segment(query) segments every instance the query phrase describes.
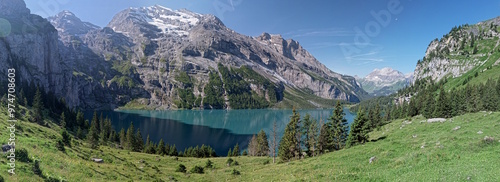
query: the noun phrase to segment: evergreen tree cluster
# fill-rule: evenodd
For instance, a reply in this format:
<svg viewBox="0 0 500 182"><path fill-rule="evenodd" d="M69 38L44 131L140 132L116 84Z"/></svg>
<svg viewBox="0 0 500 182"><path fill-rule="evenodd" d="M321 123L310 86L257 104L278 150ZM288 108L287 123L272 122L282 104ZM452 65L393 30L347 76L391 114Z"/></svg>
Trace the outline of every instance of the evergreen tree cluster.
<svg viewBox="0 0 500 182"><path fill-rule="evenodd" d="M269 144L268 140L267 135L264 130L261 130L256 137L254 134L248 145L248 155L251 156L268 156L270 151L269 148Z"/></svg>
<svg viewBox="0 0 500 182"><path fill-rule="evenodd" d="M213 157L217 157L217 155L214 149L209 146L203 145L200 147L198 146L194 147L190 147L185 149L180 156L187 157L206 158Z"/></svg>
<svg viewBox="0 0 500 182"><path fill-rule="evenodd" d="M331 115L326 123L318 125L318 122L307 113L301 121L300 116L294 109L293 114L290 118L290 121L285 128L285 132L279 144L278 151L278 155L282 161L288 161L294 159L299 159L308 156L315 156L321 153L338 150L345 148L348 137L348 131L349 127L341 104L338 101Z"/></svg>
<svg viewBox="0 0 500 182"><path fill-rule="evenodd" d="M382 107L387 108L383 112L384 117L382 119L386 121L403 118L412 117L418 115L422 115L427 118L448 118L467 113L482 111L500 111L500 78L496 81L490 78L484 83L474 84L468 84L449 90L445 90L444 86L447 82L447 78L435 83L429 79L425 79L417 80L412 86L401 90L396 94L389 96L389 98L407 98L400 102L391 101L381 103ZM358 108L375 108L377 103L373 101L365 101L359 104Z"/></svg>

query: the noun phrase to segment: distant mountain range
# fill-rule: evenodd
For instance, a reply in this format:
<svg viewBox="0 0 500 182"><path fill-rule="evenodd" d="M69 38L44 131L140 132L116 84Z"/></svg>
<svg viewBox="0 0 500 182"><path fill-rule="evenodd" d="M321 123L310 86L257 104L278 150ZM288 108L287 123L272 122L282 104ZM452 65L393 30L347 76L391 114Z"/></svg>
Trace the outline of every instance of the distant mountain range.
<svg viewBox="0 0 500 182"><path fill-rule="evenodd" d="M363 78L356 77L356 79L360 83L362 88L370 94L374 96L378 96L389 95L398 91L398 90L407 86L412 83L413 77L413 73L404 74L401 72L388 67L380 69L375 69L369 74Z"/></svg>
<svg viewBox="0 0 500 182"><path fill-rule="evenodd" d="M257 37L252 37L240 34L228 28L216 16L200 14L186 10L174 10L160 6L129 8L117 13L108 25L102 28L87 22L83 22L71 12L65 11L46 19L31 14L23 1L0 1L0 16L13 23L13 32L0 42L0 63L2 67L17 67L21 80L38 84L46 90L65 100L69 106L91 109L114 108L125 106L153 109L202 108L228 108L305 107L331 107L332 102L324 102L332 99L353 102L358 102L367 95L352 76L342 75L329 70L295 40L286 40L280 35L263 34Z"/></svg>

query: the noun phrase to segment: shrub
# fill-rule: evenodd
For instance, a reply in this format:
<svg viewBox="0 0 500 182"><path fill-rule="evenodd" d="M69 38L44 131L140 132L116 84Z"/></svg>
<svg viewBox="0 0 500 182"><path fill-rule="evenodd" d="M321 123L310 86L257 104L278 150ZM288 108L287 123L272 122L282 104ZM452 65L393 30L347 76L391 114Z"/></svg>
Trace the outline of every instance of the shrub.
<svg viewBox="0 0 500 182"><path fill-rule="evenodd" d="M179 165L176 170L175 172L180 172L185 173L186 172L186 168L183 164L179 164Z"/></svg>
<svg viewBox="0 0 500 182"><path fill-rule="evenodd" d="M62 140L63 144L69 147L71 147L71 137L69 133L65 130L61 132Z"/></svg>
<svg viewBox="0 0 500 182"><path fill-rule="evenodd" d="M0 175L0 182L4 182L4 178Z"/></svg>
<svg viewBox="0 0 500 182"><path fill-rule="evenodd" d="M64 143L62 139L58 140L57 141L56 146L59 151L65 152Z"/></svg>
<svg viewBox="0 0 500 182"><path fill-rule="evenodd" d="M232 165L234 161L230 158L228 158L226 162L227 166L231 166Z"/></svg>
<svg viewBox="0 0 500 182"><path fill-rule="evenodd" d="M26 149L22 148L18 150L15 150L16 161L17 160L21 162L31 162L31 161L28 155L28 151Z"/></svg>
<svg viewBox="0 0 500 182"><path fill-rule="evenodd" d="M54 177L50 176L48 177L43 181L46 182L60 182L60 180Z"/></svg>
<svg viewBox="0 0 500 182"><path fill-rule="evenodd" d="M238 166L240 164L236 161L234 161L233 164L234 166Z"/></svg>
<svg viewBox="0 0 500 182"><path fill-rule="evenodd" d="M33 173L41 177L43 177L42 174L42 170L40 169L39 162L38 160L35 160L33 164L32 169Z"/></svg>
<svg viewBox="0 0 500 182"><path fill-rule="evenodd" d="M231 174L234 175L240 175L241 174L238 170L234 169L233 170Z"/></svg>
<svg viewBox="0 0 500 182"><path fill-rule="evenodd" d="M263 162L263 165L266 165L270 163L270 160L267 160Z"/></svg>
<svg viewBox="0 0 500 182"><path fill-rule="evenodd" d="M206 163L205 168L209 169L207 168L213 168L213 162L208 159Z"/></svg>
<svg viewBox="0 0 500 182"><path fill-rule="evenodd" d="M204 169L202 167L198 166L194 166L190 171L191 173L195 173L202 174L204 173Z"/></svg>

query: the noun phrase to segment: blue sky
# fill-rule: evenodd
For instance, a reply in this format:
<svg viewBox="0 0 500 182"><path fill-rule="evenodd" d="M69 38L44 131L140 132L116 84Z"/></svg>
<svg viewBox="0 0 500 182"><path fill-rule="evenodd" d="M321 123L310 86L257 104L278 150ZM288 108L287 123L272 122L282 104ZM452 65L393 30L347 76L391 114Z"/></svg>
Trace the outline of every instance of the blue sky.
<svg viewBox="0 0 500 182"><path fill-rule="evenodd" d="M217 15L229 28L246 35L257 36L264 32L275 34L282 34L285 39L293 39L299 41L302 46L310 52L321 62L332 70L343 74L364 76L376 68L391 67L404 73L413 72L418 59L422 58L429 43L435 38L440 38L451 30L453 26L467 23L472 24L500 16L500 0L453 1L409 0L333 0L329 1L311 0L307 1L291 0L286 1L268 0L143 0L139 1L123 0L26 0L26 4L34 14L38 14L44 17L54 15L63 10L70 10L83 20L93 23L102 27L107 25L114 15L120 11L129 7L151 6L157 4L174 9L185 8L198 13Z"/></svg>

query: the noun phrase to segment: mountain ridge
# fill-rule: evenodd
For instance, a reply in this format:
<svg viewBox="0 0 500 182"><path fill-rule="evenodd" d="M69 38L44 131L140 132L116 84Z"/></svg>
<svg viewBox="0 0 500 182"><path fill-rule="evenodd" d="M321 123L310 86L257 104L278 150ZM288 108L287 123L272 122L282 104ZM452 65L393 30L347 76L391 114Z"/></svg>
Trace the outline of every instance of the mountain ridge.
<svg viewBox="0 0 500 182"><path fill-rule="evenodd" d="M317 103L308 103L309 95L317 100L321 98L358 102L367 95L353 77L336 73L328 69L294 40L286 40L279 36L252 37L240 34L224 26L223 22L213 15L203 15L184 10L173 10L159 6L130 8L117 13L107 26L102 28L81 20L69 11L64 11L53 17L49 17L47 21L57 34L49 39L58 43L50 47L58 57L53 57L51 66L58 65L59 73L54 76L59 82L48 84L43 76L30 79L30 74L41 70L42 66L34 64L22 65L23 79L28 82L34 81L47 90L64 99L68 106L86 108L114 108L132 103L139 104L151 109L181 109L187 104L191 108L213 108L204 104L208 96L204 91L209 83L209 74L220 73L223 66L228 69L232 79L224 79L221 89L225 92L220 96L226 103L222 108L230 109L235 97L244 97L250 102L264 98L266 107L273 107L271 95L276 96L279 103L286 101L287 108L297 104L305 107L316 107ZM228 88L224 88L233 78L241 81L243 88L250 88L248 92L233 92ZM270 82L256 82L246 74L238 72L244 66ZM187 73L188 82L177 80L183 73ZM262 89L271 89L274 93L258 91ZM319 107L331 107L332 104L320 104ZM17 56L22 53L8 54L9 57ZM47 70L43 75L51 75L51 70ZM192 91L187 95L183 94L186 89ZM27 53L22 58L31 57Z"/></svg>

